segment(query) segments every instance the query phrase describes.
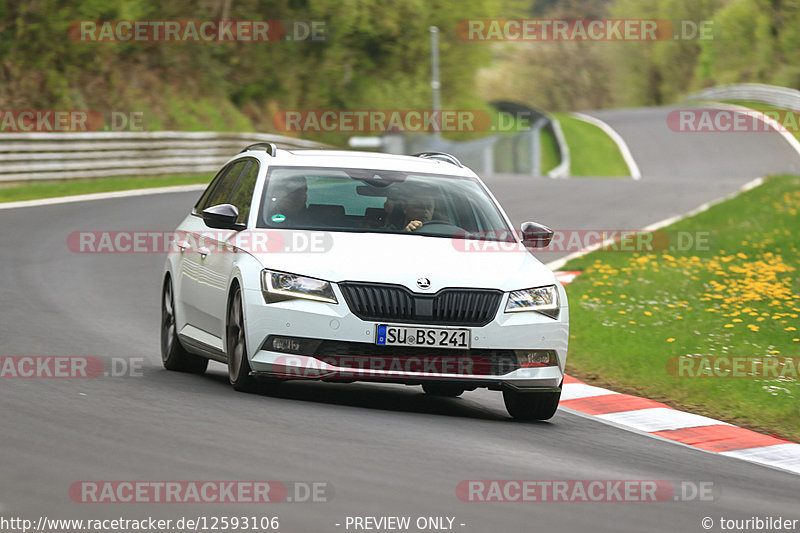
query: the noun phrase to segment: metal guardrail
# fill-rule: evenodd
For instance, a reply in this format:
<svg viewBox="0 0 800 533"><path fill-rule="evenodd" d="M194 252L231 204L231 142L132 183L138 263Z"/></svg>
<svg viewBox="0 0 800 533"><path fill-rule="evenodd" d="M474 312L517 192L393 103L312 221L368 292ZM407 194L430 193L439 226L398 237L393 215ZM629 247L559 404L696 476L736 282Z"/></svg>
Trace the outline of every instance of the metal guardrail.
<svg viewBox="0 0 800 533"><path fill-rule="evenodd" d="M686 99L691 101L706 100L739 100L759 102L790 110L800 110L800 91L791 88L762 84L750 83L746 84L733 84L710 88L689 95Z"/></svg>
<svg viewBox="0 0 800 533"><path fill-rule="evenodd" d="M24 133L0 133L0 182L16 181L125 176L216 172L224 162L248 144L256 142L271 142L282 148L324 148L320 143L272 134L158 131L154 132Z"/></svg>
<svg viewBox="0 0 800 533"><path fill-rule="evenodd" d="M478 139L463 141L457 141L445 139L438 135L423 133L386 133L375 143L369 142L370 138L366 137L351 138L351 146L375 148L388 153L403 154L410 154L428 151L446 152L454 155L465 165L483 176L495 174L524 174L532 176L540 176L541 154L540 139L542 130L548 131L555 140L560 163L545 174L549 178L564 178L570 175L570 160L569 149L558 121L556 117L528 108L539 117L530 128L514 134L496 134Z"/></svg>

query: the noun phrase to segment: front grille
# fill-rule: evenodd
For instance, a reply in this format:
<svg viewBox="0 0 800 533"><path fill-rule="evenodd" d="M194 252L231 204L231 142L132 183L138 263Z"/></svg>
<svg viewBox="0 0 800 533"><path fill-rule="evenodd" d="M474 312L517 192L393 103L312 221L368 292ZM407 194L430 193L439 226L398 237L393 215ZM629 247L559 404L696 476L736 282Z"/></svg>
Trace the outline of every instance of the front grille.
<svg viewBox="0 0 800 533"><path fill-rule="evenodd" d="M350 310L361 319L372 321L420 323L448 325L482 326L488 324L496 315L503 293L498 290L483 289L451 288L443 289L432 295L414 293L402 286L386 284L371 284L359 282L344 282L339 285Z"/></svg>

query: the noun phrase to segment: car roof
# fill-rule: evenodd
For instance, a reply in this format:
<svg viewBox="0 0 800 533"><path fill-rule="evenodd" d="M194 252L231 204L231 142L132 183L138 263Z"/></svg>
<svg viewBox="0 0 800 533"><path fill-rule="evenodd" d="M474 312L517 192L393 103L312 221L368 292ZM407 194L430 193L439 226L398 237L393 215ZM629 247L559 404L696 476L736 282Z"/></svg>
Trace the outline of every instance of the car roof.
<svg viewBox="0 0 800 533"><path fill-rule="evenodd" d="M301 166L343 168L363 168L452 175L470 177L477 177L475 173L467 167L457 164L458 160L446 154L437 154L433 156L423 157L372 152L340 150L315 150L311 149L295 150L289 150L277 149L272 156L264 150L251 150L243 151L239 156L254 156L260 159L269 166Z"/></svg>

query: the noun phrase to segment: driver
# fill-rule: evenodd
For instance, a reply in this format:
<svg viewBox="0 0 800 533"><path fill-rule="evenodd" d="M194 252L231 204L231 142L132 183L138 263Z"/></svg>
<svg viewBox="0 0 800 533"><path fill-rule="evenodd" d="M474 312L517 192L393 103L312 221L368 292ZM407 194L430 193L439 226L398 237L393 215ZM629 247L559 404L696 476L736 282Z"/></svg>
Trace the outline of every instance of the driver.
<svg viewBox="0 0 800 533"><path fill-rule="evenodd" d="M424 223L432 220L435 208L435 200L420 191L415 191L403 201L402 207L405 218L405 222L404 230L410 232L419 229Z"/></svg>

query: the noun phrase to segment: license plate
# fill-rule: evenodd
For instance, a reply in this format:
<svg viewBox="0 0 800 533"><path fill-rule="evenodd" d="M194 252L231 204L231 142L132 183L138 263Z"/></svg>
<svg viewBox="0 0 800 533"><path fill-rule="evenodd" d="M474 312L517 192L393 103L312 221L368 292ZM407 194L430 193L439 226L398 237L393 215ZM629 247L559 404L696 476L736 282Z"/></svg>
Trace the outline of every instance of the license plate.
<svg viewBox="0 0 800 533"><path fill-rule="evenodd" d="M399 326L377 325L376 344L390 346L416 346L461 349L470 349L470 329L442 328L406 327Z"/></svg>

